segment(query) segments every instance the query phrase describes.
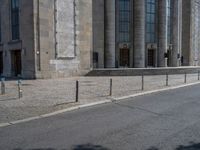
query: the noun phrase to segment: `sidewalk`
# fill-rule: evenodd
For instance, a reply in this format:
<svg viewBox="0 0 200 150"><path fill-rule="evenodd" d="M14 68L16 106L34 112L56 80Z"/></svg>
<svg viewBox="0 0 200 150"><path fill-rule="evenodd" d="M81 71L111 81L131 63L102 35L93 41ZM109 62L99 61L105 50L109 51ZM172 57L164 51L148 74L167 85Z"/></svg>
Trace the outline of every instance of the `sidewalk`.
<svg viewBox="0 0 200 150"><path fill-rule="evenodd" d="M109 94L110 88L110 77L76 77L74 78L59 79L41 80L28 80L22 81L23 97L22 99L18 99L17 81L6 81L6 95L0 95L0 123L4 123L27 118L41 115L64 109L69 108L73 106L77 106L102 101L110 98ZM147 91L166 88L166 76L144 76L144 91L141 90L141 76L129 77L112 77L113 81L113 93L112 98L117 98L142 92ZM184 79L185 75L169 75L169 87L171 87L184 84ZM198 74L188 74L187 77L187 83L193 83L198 82ZM79 103L75 103L76 87L76 80L80 81L79 82Z"/></svg>

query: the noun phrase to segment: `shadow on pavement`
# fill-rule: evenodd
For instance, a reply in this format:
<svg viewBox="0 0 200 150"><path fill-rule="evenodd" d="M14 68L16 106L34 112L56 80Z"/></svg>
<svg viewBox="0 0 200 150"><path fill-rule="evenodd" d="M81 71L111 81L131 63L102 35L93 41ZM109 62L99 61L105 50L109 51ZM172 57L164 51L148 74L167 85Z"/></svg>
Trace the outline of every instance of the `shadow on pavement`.
<svg viewBox="0 0 200 150"><path fill-rule="evenodd" d="M200 150L200 143L191 143L190 145L186 146L182 146L182 145L177 148L176 150Z"/></svg>
<svg viewBox="0 0 200 150"><path fill-rule="evenodd" d="M95 145L87 144L85 145L80 145L76 146L71 150L110 150L106 148L99 145Z"/></svg>
<svg viewBox="0 0 200 150"><path fill-rule="evenodd" d="M10 98L8 99L1 99L0 102L11 101L16 101L20 99L16 98Z"/></svg>
<svg viewBox="0 0 200 150"><path fill-rule="evenodd" d="M103 147L99 145L85 144L87 145L78 145L72 148L71 150L110 150L107 148ZM186 146L181 145L174 150L200 150L200 143L191 143L190 145ZM45 148L29 149L22 149L18 148L16 149L12 149L15 150L68 150L66 149L61 149ZM146 150L159 150L159 149L155 147L152 147L148 149Z"/></svg>
<svg viewBox="0 0 200 150"><path fill-rule="evenodd" d="M182 145L178 146L175 150L200 150L200 143L195 143L191 142L188 146L184 146ZM148 149L146 150L159 150L159 149L155 147L152 147Z"/></svg>
<svg viewBox="0 0 200 150"><path fill-rule="evenodd" d="M31 149L23 149L17 148L19 149L13 149L16 150L55 150L57 149L49 148L43 148ZM65 150L64 148L63 150Z"/></svg>
<svg viewBox="0 0 200 150"><path fill-rule="evenodd" d="M160 150L158 148L152 147L148 149L146 150Z"/></svg>
<svg viewBox="0 0 200 150"><path fill-rule="evenodd" d="M110 150L106 148L99 145L85 144L87 145L79 145L75 146L70 150ZM67 150L69 149L61 149L47 148L43 148L29 149L24 149L19 148L15 149L12 150Z"/></svg>

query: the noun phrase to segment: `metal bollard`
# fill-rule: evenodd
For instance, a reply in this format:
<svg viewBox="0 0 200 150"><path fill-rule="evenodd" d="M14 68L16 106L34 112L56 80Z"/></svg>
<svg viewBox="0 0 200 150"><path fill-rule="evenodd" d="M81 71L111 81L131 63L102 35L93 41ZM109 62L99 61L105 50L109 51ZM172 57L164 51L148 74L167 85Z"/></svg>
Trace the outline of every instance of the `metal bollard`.
<svg viewBox="0 0 200 150"><path fill-rule="evenodd" d="M198 71L198 82L200 79L200 71Z"/></svg>
<svg viewBox="0 0 200 150"><path fill-rule="evenodd" d="M76 102L79 102L79 81L76 81Z"/></svg>
<svg viewBox="0 0 200 150"><path fill-rule="evenodd" d="M169 86L169 76L167 72L166 75L166 86Z"/></svg>
<svg viewBox="0 0 200 150"><path fill-rule="evenodd" d="M5 78L1 78L1 95L4 95L5 93Z"/></svg>
<svg viewBox="0 0 200 150"><path fill-rule="evenodd" d="M18 96L20 100L23 96L23 91L21 87L21 80L18 80L18 84L17 82L18 88Z"/></svg>
<svg viewBox="0 0 200 150"><path fill-rule="evenodd" d="M185 85L187 82L187 73L185 71L185 76L184 81Z"/></svg>
<svg viewBox="0 0 200 150"><path fill-rule="evenodd" d="M142 92L144 89L144 74L142 74Z"/></svg>
<svg viewBox="0 0 200 150"><path fill-rule="evenodd" d="M114 80L110 79L110 91L109 95L112 96L113 83L113 81Z"/></svg>

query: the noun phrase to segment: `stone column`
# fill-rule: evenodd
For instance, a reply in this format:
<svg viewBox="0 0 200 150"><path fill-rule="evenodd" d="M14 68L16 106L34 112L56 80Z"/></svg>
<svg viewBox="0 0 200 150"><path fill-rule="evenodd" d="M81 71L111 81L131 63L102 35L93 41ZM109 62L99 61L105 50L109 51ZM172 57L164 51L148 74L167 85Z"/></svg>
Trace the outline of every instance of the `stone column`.
<svg viewBox="0 0 200 150"><path fill-rule="evenodd" d="M172 47L173 45L172 54L172 65L173 67L177 67L178 65L178 56L177 58L179 51L178 52L179 48L179 9L178 5L179 3L178 1L180 0L173 0L172 3L172 9L173 7L172 14Z"/></svg>
<svg viewBox="0 0 200 150"><path fill-rule="evenodd" d="M182 17L182 10L183 12L182 5L183 7L182 2L182 0L178 0L178 13L179 11L178 20L179 30L178 31L179 37L178 38L179 42L178 46L179 44L178 49L178 53L180 54L180 58L178 60L178 66L179 66L183 65L181 63L182 49L182 30L183 32L182 27L182 20L183 22Z"/></svg>
<svg viewBox="0 0 200 150"><path fill-rule="evenodd" d="M93 52L96 52L98 54L96 62L93 62L94 66L92 67L97 68L104 68L104 47L105 49L104 42L104 37L105 39L104 30L104 11L105 13L104 6L104 0L93 0L93 32Z"/></svg>
<svg viewBox="0 0 200 150"><path fill-rule="evenodd" d="M191 37L191 8L192 8L191 4L191 0L183 0L182 3L182 10L183 8L182 15L182 31L183 29L182 36L182 48L183 64L181 65L185 66L189 66L190 65L191 45L191 39L190 41Z"/></svg>
<svg viewBox="0 0 200 150"><path fill-rule="evenodd" d="M144 68L145 66L145 0L135 0L134 5L134 43L134 67L137 68Z"/></svg>
<svg viewBox="0 0 200 150"><path fill-rule="evenodd" d="M116 42L115 38L116 34L115 27L115 16L116 12L115 10L116 6L115 4L115 0L106 0L105 3L105 67L108 68L115 68L115 64L116 46Z"/></svg>
<svg viewBox="0 0 200 150"><path fill-rule="evenodd" d="M161 67L167 67L167 60L164 56L164 55L167 51L167 0L158 0L158 66Z"/></svg>

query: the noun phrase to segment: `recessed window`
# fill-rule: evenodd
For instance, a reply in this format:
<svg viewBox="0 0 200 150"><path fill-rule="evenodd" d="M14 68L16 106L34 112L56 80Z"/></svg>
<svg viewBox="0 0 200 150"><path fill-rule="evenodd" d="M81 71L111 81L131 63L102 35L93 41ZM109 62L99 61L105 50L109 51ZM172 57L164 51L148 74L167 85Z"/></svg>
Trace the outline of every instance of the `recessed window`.
<svg viewBox="0 0 200 150"><path fill-rule="evenodd" d="M167 0L167 15L168 21L167 22L168 28L167 32L168 36L167 35L168 39L168 44L171 44L172 40L171 42L172 37L171 39L172 33L172 0Z"/></svg>
<svg viewBox="0 0 200 150"><path fill-rule="evenodd" d="M18 40L19 38L19 0L11 0L11 24L12 40Z"/></svg>
<svg viewBox="0 0 200 150"><path fill-rule="evenodd" d="M156 5L156 0L146 0L146 42L149 43L155 43L156 41L156 18L157 14L156 9L157 3Z"/></svg>
<svg viewBox="0 0 200 150"><path fill-rule="evenodd" d="M130 42L130 17L131 13L130 15L131 11L130 0L119 0L119 42Z"/></svg>

